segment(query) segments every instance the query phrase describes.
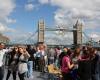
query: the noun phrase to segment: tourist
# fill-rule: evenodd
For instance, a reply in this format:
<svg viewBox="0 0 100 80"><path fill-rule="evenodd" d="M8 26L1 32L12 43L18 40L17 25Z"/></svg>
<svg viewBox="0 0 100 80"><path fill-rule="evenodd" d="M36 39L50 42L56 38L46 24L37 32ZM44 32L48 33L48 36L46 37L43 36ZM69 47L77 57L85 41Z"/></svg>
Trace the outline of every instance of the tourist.
<svg viewBox="0 0 100 80"><path fill-rule="evenodd" d="M83 52L79 61L78 66L79 64L78 69L78 74L80 78L80 80L91 80L91 64L90 55L89 57L90 53L89 50L85 50L87 49L83 50Z"/></svg>
<svg viewBox="0 0 100 80"><path fill-rule="evenodd" d="M32 50L33 56L32 54L33 58L33 70L35 70L36 69L35 64L35 59L36 61L34 54L35 56L36 51L36 47L34 46L33 45Z"/></svg>
<svg viewBox="0 0 100 80"><path fill-rule="evenodd" d="M59 54L59 58L58 60L60 67L59 65L59 69L62 65L62 60L65 55L66 53L67 55L68 48L64 48L60 55Z"/></svg>
<svg viewBox="0 0 100 80"><path fill-rule="evenodd" d="M71 64L71 61L70 57L72 53L69 49L67 52L67 55L66 53L62 60L61 70L63 78L63 80L72 80L72 77L70 73L72 68L74 67L74 64Z"/></svg>
<svg viewBox="0 0 100 80"><path fill-rule="evenodd" d="M11 50L7 49L3 49L5 48L5 45L2 43L0 43L0 80L3 80L4 74L4 61L3 63L5 53L11 51Z"/></svg>
<svg viewBox="0 0 100 80"><path fill-rule="evenodd" d="M27 52L25 48L21 47L19 47L19 54L20 54L18 66L18 73L20 80L25 80L25 76L28 70L27 65L28 60L30 56L28 52Z"/></svg>
<svg viewBox="0 0 100 80"><path fill-rule="evenodd" d="M15 47L12 52L10 52L6 55L9 55L8 67L8 71L6 79L7 80L9 79L11 72L13 76L13 80L16 80L16 75L18 66L18 62L20 54L18 52L18 47Z"/></svg>
<svg viewBox="0 0 100 80"><path fill-rule="evenodd" d="M72 70L72 74L73 80L78 80L79 79L78 74L78 64L80 57L80 52L81 52L80 48L76 48L74 51L74 52L71 57L72 64L73 62L75 64Z"/></svg>
<svg viewBox="0 0 100 80"><path fill-rule="evenodd" d="M43 45L39 45L39 49L40 53L39 51L40 56L39 67L40 65L40 70L41 72L45 72L46 70L45 71L46 66L47 54L46 56L45 46Z"/></svg>
<svg viewBox="0 0 100 80"><path fill-rule="evenodd" d="M47 53L48 59L48 64L51 65L49 64L54 64L54 60L55 50L52 48L51 47L48 51L48 55Z"/></svg>
<svg viewBox="0 0 100 80"><path fill-rule="evenodd" d="M56 47L58 48L55 48L55 65L56 67L60 67L59 63L58 59L59 61L59 55L61 54L62 50L61 51L60 47Z"/></svg>
<svg viewBox="0 0 100 80"><path fill-rule="evenodd" d="M31 45L27 45L27 49L26 49L30 55L30 58L28 60L28 78L33 78L33 65L34 53L32 49Z"/></svg>
<svg viewBox="0 0 100 80"><path fill-rule="evenodd" d="M100 80L99 76L100 74L99 70L100 62L100 57L97 53L97 51L93 48L90 49L91 59L91 63L92 61L91 66L91 70L92 80Z"/></svg>
<svg viewBox="0 0 100 80"><path fill-rule="evenodd" d="M38 45L36 48L36 53L34 55L35 65L34 66L35 70L39 70L38 71L40 70L39 64L40 56L39 52L40 52Z"/></svg>

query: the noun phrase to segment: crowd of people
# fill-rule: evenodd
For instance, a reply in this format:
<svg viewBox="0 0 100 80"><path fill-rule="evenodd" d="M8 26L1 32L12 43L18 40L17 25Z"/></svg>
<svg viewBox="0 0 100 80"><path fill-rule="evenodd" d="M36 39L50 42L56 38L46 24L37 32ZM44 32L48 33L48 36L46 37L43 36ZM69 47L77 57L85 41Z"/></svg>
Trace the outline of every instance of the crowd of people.
<svg viewBox="0 0 100 80"><path fill-rule="evenodd" d="M45 72L47 71L46 66L47 68L47 55L45 51L45 47L44 45L40 45L33 47L35 46L27 45L19 45L7 47L2 43L0 43L0 80L3 80L5 72L4 74L4 71L7 70L6 80L9 80L10 75L12 74L13 76L13 80L16 80L16 76L18 75L20 80L25 80L26 77L29 78L33 79L33 70L37 70L41 72Z"/></svg>
<svg viewBox="0 0 100 80"><path fill-rule="evenodd" d="M63 76L63 80L100 80L100 57L98 52L97 54L97 50L91 47L83 47L82 49L78 48L76 48L76 49L72 51L71 49L67 49L62 52L59 56L60 64L61 71Z"/></svg>
<svg viewBox="0 0 100 80"><path fill-rule="evenodd" d="M29 78L33 78L33 80L34 80L33 76L33 70L39 71L45 73L43 72L47 72L47 66L51 64L55 65L56 67L60 69L63 77L62 80L100 80L100 54L97 50L90 46L78 47L74 48L76 49L71 49L66 47L60 48L61 47L49 48L48 47L42 44L40 44L34 47L35 46L27 45L21 45L13 46L9 48L5 47L3 43L0 43L0 80L3 80L4 74L5 66L7 66L7 71L6 80L9 80L10 75L12 74L13 76L13 80L16 80L16 75L18 75L20 80L25 80L25 77Z"/></svg>
<svg viewBox="0 0 100 80"><path fill-rule="evenodd" d="M62 80L100 80L100 55L99 51L98 51L94 48L90 46L84 46L82 47L76 47L76 48L72 50L73 49L66 48L66 47L61 50L59 47L54 49L52 47L49 51L49 55L48 59L49 63L54 63L61 71L63 78Z"/></svg>

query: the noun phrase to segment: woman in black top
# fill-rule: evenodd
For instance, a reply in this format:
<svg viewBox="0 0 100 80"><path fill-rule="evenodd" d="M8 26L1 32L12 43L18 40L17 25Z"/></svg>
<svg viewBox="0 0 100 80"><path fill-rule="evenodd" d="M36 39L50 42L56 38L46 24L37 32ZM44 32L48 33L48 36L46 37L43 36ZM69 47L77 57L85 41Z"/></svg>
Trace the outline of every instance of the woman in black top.
<svg viewBox="0 0 100 80"><path fill-rule="evenodd" d="M8 71L6 79L7 80L9 79L11 72L13 76L13 80L16 80L16 73L17 69L18 59L20 54L18 54L18 49L19 48L15 47L12 52L8 53L9 57L8 66Z"/></svg>

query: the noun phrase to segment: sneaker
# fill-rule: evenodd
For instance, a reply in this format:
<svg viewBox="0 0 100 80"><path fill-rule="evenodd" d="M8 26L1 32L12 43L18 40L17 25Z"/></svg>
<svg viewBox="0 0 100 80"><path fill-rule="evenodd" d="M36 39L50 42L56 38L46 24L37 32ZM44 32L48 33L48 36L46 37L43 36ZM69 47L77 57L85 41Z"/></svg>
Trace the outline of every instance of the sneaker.
<svg viewBox="0 0 100 80"><path fill-rule="evenodd" d="M35 77L32 76L30 77L29 78L29 79L33 79Z"/></svg>

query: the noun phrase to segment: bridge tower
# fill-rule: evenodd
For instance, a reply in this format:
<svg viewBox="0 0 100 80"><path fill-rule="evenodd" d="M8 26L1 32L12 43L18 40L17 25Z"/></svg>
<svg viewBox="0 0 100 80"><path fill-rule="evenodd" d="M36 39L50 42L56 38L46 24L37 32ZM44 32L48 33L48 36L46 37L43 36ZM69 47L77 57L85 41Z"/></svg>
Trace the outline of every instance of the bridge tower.
<svg viewBox="0 0 100 80"><path fill-rule="evenodd" d="M75 29L73 32L73 43L75 46L80 45L82 45L82 25L83 27L82 23L81 23L77 20L76 24L73 26L73 29Z"/></svg>
<svg viewBox="0 0 100 80"><path fill-rule="evenodd" d="M38 25L38 43L44 43L44 36L45 28L45 24L44 20L39 20Z"/></svg>

